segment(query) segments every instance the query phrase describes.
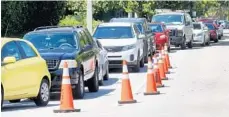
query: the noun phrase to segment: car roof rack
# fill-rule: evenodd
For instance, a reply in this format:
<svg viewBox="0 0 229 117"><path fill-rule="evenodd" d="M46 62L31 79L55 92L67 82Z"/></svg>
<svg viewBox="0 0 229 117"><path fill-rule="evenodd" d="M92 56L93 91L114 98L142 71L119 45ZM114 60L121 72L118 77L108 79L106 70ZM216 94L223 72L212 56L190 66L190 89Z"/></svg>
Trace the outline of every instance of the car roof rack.
<svg viewBox="0 0 229 117"><path fill-rule="evenodd" d="M34 31L45 29L56 28L66 27L73 28L83 28L83 26L82 25L78 25L76 26L43 26L35 28Z"/></svg>

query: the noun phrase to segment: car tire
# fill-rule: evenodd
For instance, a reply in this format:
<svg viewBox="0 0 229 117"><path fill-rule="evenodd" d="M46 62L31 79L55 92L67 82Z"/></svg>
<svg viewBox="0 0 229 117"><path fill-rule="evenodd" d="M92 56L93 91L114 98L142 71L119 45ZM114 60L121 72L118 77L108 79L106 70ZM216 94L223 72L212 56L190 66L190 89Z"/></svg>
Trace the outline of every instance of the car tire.
<svg viewBox="0 0 229 117"><path fill-rule="evenodd" d="M205 37L204 36L204 40L202 44L201 45L203 48L206 44L205 40L206 41Z"/></svg>
<svg viewBox="0 0 229 117"><path fill-rule="evenodd" d="M214 43L217 43L218 41L218 39L216 39L215 38Z"/></svg>
<svg viewBox="0 0 229 117"><path fill-rule="evenodd" d="M192 48L193 46L193 35L191 41L187 44L188 48Z"/></svg>
<svg viewBox="0 0 229 117"><path fill-rule="evenodd" d="M4 94L3 87L1 85L1 109L3 106Z"/></svg>
<svg viewBox="0 0 229 117"><path fill-rule="evenodd" d="M148 63L148 52L144 57L144 63Z"/></svg>
<svg viewBox="0 0 229 117"><path fill-rule="evenodd" d="M21 99L18 99L14 100L9 100L10 103L18 103L22 100Z"/></svg>
<svg viewBox="0 0 229 117"><path fill-rule="evenodd" d="M137 65L135 65L135 67L131 69L135 72L139 72L140 70L140 65L139 56L137 60Z"/></svg>
<svg viewBox="0 0 229 117"><path fill-rule="evenodd" d="M104 80L108 80L109 78L109 67L107 65L106 73L103 78Z"/></svg>
<svg viewBox="0 0 229 117"><path fill-rule="evenodd" d="M144 58L142 58L140 62L140 67L143 68L144 66Z"/></svg>
<svg viewBox="0 0 229 117"><path fill-rule="evenodd" d="M84 77L82 70L80 70L79 73L78 83L77 83L75 88L73 90L73 97L77 99L82 99L84 96L85 92Z"/></svg>
<svg viewBox="0 0 229 117"><path fill-rule="evenodd" d="M99 84L98 77L99 73L98 75L98 69L96 65L93 77L87 81L87 84L89 92L97 92L99 89Z"/></svg>
<svg viewBox="0 0 229 117"><path fill-rule="evenodd" d="M171 50L170 46L168 46L167 51L170 52L170 48Z"/></svg>
<svg viewBox="0 0 229 117"><path fill-rule="evenodd" d="M50 97L49 83L48 80L44 79L43 79L41 83L38 95L34 100L35 104L38 106L46 106L48 104Z"/></svg>
<svg viewBox="0 0 229 117"><path fill-rule="evenodd" d="M186 39L184 35L183 40L184 41L180 44L182 45L180 45L182 50L186 49Z"/></svg>

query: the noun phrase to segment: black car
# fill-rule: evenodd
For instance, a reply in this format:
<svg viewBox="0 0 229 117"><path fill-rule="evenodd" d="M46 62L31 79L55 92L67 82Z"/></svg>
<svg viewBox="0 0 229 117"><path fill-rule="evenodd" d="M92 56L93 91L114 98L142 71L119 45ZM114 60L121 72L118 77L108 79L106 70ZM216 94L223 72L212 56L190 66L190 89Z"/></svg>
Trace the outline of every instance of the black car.
<svg viewBox="0 0 229 117"><path fill-rule="evenodd" d="M139 28L140 32L145 35L144 44L144 52L145 60L143 60L147 63L148 62L148 58L147 53L150 56L152 56L152 53L153 55L156 49L156 45L153 38L154 38L154 37L150 28L148 27L146 18L113 18L109 21L112 22L129 22L136 23L138 28Z"/></svg>
<svg viewBox="0 0 229 117"><path fill-rule="evenodd" d="M51 84L51 92L58 92L61 90L62 72L61 65L65 62L69 62L69 75L71 79L72 88L73 90L73 94L75 98L83 98L84 94L84 86L88 86L89 92L97 92L99 88L98 79L98 62L96 57L99 51L92 37L87 29L80 26L70 27L46 26L44 27L38 27L33 31L26 34L23 38L34 44L34 45L38 50L42 57L46 60L51 76L52 83Z"/></svg>

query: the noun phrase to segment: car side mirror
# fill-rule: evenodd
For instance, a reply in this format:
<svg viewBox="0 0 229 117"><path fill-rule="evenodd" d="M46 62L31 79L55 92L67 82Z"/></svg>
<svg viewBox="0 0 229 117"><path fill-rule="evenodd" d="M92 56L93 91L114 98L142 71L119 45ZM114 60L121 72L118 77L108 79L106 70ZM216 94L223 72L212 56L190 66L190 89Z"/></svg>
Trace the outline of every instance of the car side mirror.
<svg viewBox="0 0 229 117"><path fill-rule="evenodd" d="M145 36L144 34L139 34L138 37L138 39L142 39L146 37Z"/></svg>
<svg viewBox="0 0 229 117"><path fill-rule="evenodd" d="M14 63L16 62L16 58L12 56L8 57L5 57L3 60L3 64L7 64Z"/></svg>

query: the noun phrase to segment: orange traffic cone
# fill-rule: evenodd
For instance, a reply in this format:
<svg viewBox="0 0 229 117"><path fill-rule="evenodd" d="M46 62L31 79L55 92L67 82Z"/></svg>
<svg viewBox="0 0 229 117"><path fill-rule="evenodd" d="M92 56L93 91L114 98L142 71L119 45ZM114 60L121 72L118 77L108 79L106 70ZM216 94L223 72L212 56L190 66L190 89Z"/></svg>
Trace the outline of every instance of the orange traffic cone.
<svg viewBox="0 0 229 117"><path fill-rule="evenodd" d="M165 45L165 56L168 66L168 68L172 68L171 64L170 63L169 55L167 49L167 45Z"/></svg>
<svg viewBox="0 0 229 117"><path fill-rule="evenodd" d="M154 67L153 66L154 70L156 82L157 89L158 88L163 87L165 86L163 85L161 80L160 75L158 64L158 61L156 57L156 53L153 57L153 61L154 65L153 63Z"/></svg>
<svg viewBox="0 0 229 117"><path fill-rule="evenodd" d="M61 113L76 112L80 112L80 109L74 109L73 99L72 90L69 74L68 66L67 62L64 63L63 74L62 80L61 93L61 97L60 102L61 100L60 109L56 110L54 110L54 113Z"/></svg>
<svg viewBox="0 0 229 117"><path fill-rule="evenodd" d="M159 56L158 67L159 65L160 78L163 80L168 80L168 79L165 74L164 70L164 68L165 70L164 65L161 54L159 52Z"/></svg>
<svg viewBox="0 0 229 117"><path fill-rule="evenodd" d="M123 72L122 85L121 96L121 100L117 102L120 104L134 103L138 102L137 101L133 99L133 96L131 87L131 83L130 83L128 71L127 64L126 60L123 60Z"/></svg>
<svg viewBox="0 0 229 117"><path fill-rule="evenodd" d="M164 50L162 50L162 54L161 52L163 63L165 64L163 64L165 69L164 70L164 71L167 75L169 73L168 68L168 64L166 60L165 53L164 55Z"/></svg>
<svg viewBox="0 0 229 117"><path fill-rule="evenodd" d="M154 76L154 74L152 66L152 61L150 57L148 57L148 66L147 81L146 88L146 92L144 92L144 95L156 95L161 93L158 91L157 90L156 84Z"/></svg>

